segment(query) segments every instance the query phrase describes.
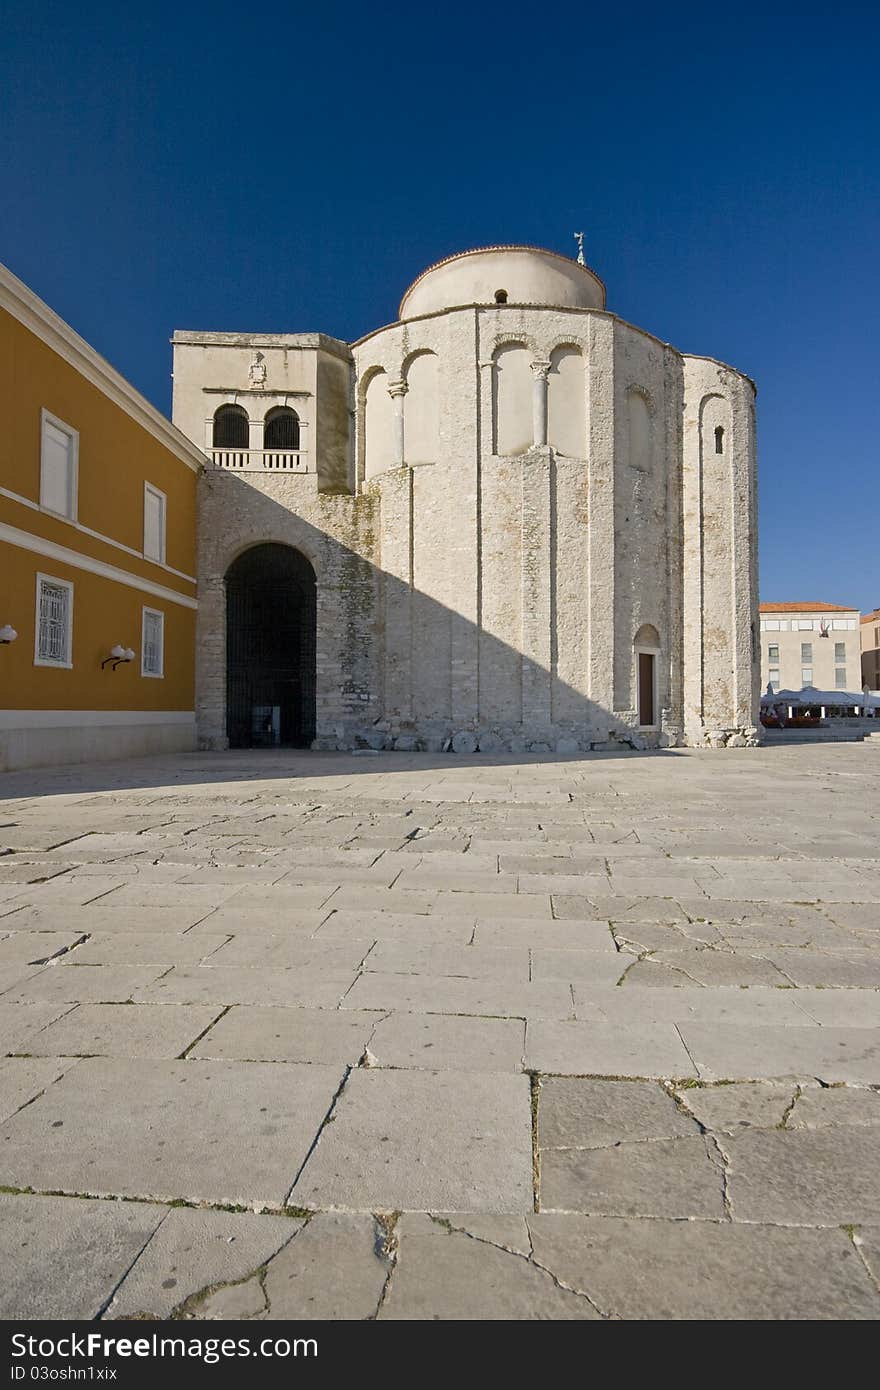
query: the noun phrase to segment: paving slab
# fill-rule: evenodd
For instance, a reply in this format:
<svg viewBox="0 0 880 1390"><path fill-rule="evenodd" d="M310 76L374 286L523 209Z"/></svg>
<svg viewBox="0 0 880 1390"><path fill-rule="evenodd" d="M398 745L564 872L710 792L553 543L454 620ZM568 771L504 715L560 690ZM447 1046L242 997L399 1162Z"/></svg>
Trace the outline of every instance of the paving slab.
<svg viewBox="0 0 880 1390"><path fill-rule="evenodd" d="M146 1317L166 1320L180 1304L212 1285L241 1280L282 1251L302 1227L303 1221L292 1217L178 1208L168 1211L160 1225L119 1285L104 1315L104 1320Z"/></svg>
<svg viewBox="0 0 880 1390"><path fill-rule="evenodd" d="M341 1066L193 1061L138 1061L99 1058L82 1060L43 1095L0 1127L0 1185L62 1192L251 1205L281 1206L329 1109L344 1074Z"/></svg>
<svg viewBox="0 0 880 1390"><path fill-rule="evenodd" d="M210 968L206 965L174 967L152 983L136 991L136 1001L148 1003L190 1003L276 1005L335 1007L357 977L355 969L328 975L319 967L308 969L239 966Z"/></svg>
<svg viewBox="0 0 880 1390"><path fill-rule="evenodd" d="M604 1021L622 1024L642 1021L684 1023L689 1022L760 1023L805 1027L815 1026L816 1020L801 1007L801 991L756 987L682 988L656 985L648 989L632 986L628 972L618 990L596 989L579 982L576 988L576 1015L586 1021Z"/></svg>
<svg viewBox="0 0 880 1390"><path fill-rule="evenodd" d="M383 1067L472 1072L521 1072L523 1063L525 1026L520 1019L492 1018L400 1013L385 1016L376 1026L368 1045L377 1065Z"/></svg>
<svg viewBox="0 0 880 1390"><path fill-rule="evenodd" d="M607 1023L542 1020L531 1015L528 1021L526 1035L526 1068L533 1071L564 1075L615 1076L645 1078L678 1078L698 1075L696 1069L673 1023L644 1023L634 1020L623 1026Z"/></svg>
<svg viewBox="0 0 880 1390"><path fill-rule="evenodd" d="M42 1002L61 1005L66 1003L89 1002L122 1003L130 1001L135 993L142 990L160 977L163 967L153 965L137 966L109 965L105 966L66 964L62 960L39 969L7 990L2 997L3 1002Z"/></svg>
<svg viewBox="0 0 880 1390"><path fill-rule="evenodd" d="M269 1262L263 1285L267 1302L266 1319L362 1320L376 1316L389 1274L390 1260L384 1249L384 1231L371 1214L330 1212L316 1214L286 1247Z"/></svg>
<svg viewBox="0 0 880 1390"><path fill-rule="evenodd" d="M731 1209L736 1220L811 1225L836 1225L880 1222L880 1186L876 1180L880 1167L880 1127L844 1124L822 1129L778 1130L750 1129L726 1141L724 1148L729 1160L729 1189Z"/></svg>
<svg viewBox="0 0 880 1390"><path fill-rule="evenodd" d="M803 1089L798 1096L787 1119L787 1128L791 1129L824 1127L829 1125L846 1124L880 1125L880 1091L872 1089L836 1086Z"/></svg>
<svg viewBox="0 0 880 1390"><path fill-rule="evenodd" d="M759 1024L750 1027L732 1024L681 1023L681 1036L702 1077L711 1080L734 1079L757 1079L792 1076L812 1077L827 1082L880 1083L880 1029L862 1028L792 1028Z"/></svg>
<svg viewBox="0 0 880 1390"><path fill-rule="evenodd" d="M509 1212L526 1211L532 1207L531 1110L529 1080L524 1076L469 1073L465 1087L454 1073L362 1069L352 1073L319 1140L291 1194L291 1203L312 1207L349 1207L376 1211L448 1209Z"/></svg>
<svg viewBox="0 0 880 1390"><path fill-rule="evenodd" d="M706 1129L720 1133L733 1134L748 1126L766 1128L781 1126L794 1100L797 1087L792 1083L752 1082L735 1082L731 1084L704 1085L676 1088L676 1094L682 1107L696 1118Z"/></svg>
<svg viewBox="0 0 880 1390"><path fill-rule="evenodd" d="M340 910L326 916L314 934L318 941L364 939L412 944L418 942L442 945L468 945L473 938L476 920L465 917L441 917L435 914L400 913L371 910L362 912ZM486 944L509 944L500 941Z"/></svg>
<svg viewBox="0 0 880 1390"><path fill-rule="evenodd" d="M546 1149L540 1153L539 1202L541 1211L561 1210L621 1216L666 1217L687 1220L724 1217L722 1174L719 1163L707 1137L698 1136L619 1143L600 1148Z"/></svg>
<svg viewBox="0 0 880 1390"><path fill-rule="evenodd" d="M30 1195L0 1195L0 1261L5 1273L0 1285L0 1318L21 1321L56 1319L90 1320L96 1318L168 1212L164 1207L142 1203L125 1203Z"/></svg>
<svg viewBox="0 0 880 1390"><path fill-rule="evenodd" d="M555 981L512 983L494 980L474 980L463 977L378 973L363 972L342 999L342 1008L373 1009L419 1013L441 1013L498 1017L567 1018L572 1016L574 1009L572 993L567 983Z"/></svg>
<svg viewBox="0 0 880 1390"><path fill-rule="evenodd" d="M0 1061L0 1122L8 1118L43 1092L75 1063L37 1056L24 1058L11 1058Z"/></svg>
<svg viewBox="0 0 880 1390"><path fill-rule="evenodd" d="M403 1215L398 1226L399 1254L387 1297L379 1313L379 1320L432 1320L594 1320L600 1316L587 1298L560 1287L550 1275L522 1256L484 1240L433 1222L427 1216Z"/></svg>
<svg viewBox="0 0 880 1390"><path fill-rule="evenodd" d="M587 1078L549 1078L540 1085L538 1100L538 1143L540 1148L597 1148L622 1142L696 1135L700 1132L697 1123L681 1111L672 1097L657 1083L634 1081L598 1081Z"/></svg>
<svg viewBox="0 0 880 1390"><path fill-rule="evenodd" d="M25 1047L30 1055L42 1057L73 1057L102 1056L126 1058L175 1058L180 1056L220 1014L221 1008L215 1005L86 1004L78 1006L34 1036Z"/></svg>
<svg viewBox="0 0 880 1390"><path fill-rule="evenodd" d="M314 1062L356 1065L383 1017L383 1013L271 1006L240 1005L229 1008L199 1041L189 1055L196 1058L310 1063Z"/></svg>
<svg viewBox="0 0 880 1390"><path fill-rule="evenodd" d="M4 1055L17 1051L28 1051L27 1042L42 1028L71 1009L72 1004L26 1003L8 1003L0 997L0 1054Z"/></svg>
<svg viewBox="0 0 880 1390"><path fill-rule="evenodd" d="M818 1230L718 1223L541 1214L529 1217L535 1260L566 1285L587 1292L606 1316L628 1319L675 1320L761 1320L876 1319L880 1313L880 1298L846 1233L836 1229Z"/></svg>

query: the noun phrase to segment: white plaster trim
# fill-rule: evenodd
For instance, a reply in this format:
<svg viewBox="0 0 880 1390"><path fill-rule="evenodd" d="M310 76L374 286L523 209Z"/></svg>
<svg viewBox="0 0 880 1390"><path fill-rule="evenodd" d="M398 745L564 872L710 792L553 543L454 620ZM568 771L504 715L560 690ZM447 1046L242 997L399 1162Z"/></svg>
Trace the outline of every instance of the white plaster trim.
<svg viewBox="0 0 880 1390"><path fill-rule="evenodd" d="M199 472L205 463L204 456L184 435L139 393L98 353L5 266L0 265L0 305L123 410L194 472Z"/></svg>
<svg viewBox="0 0 880 1390"><path fill-rule="evenodd" d="M0 485L0 495L5 497L39 513L50 516L55 520L61 521L89 536L139 559L145 559L148 563L155 564L163 570L194 585L197 583L196 577L178 570L164 562L152 560L141 552L99 532L79 522L50 511L32 500Z"/></svg>
<svg viewBox="0 0 880 1390"><path fill-rule="evenodd" d="M197 600L113 566L7 524L0 521L0 540L71 566L194 610L198 608Z"/></svg>
<svg viewBox="0 0 880 1390"><path fill-rule="evenodd" d="M156 725L195 725L195 711L87 710L12 710L0 709L0 730L15 729L112 726L121 727Z"/></svg>

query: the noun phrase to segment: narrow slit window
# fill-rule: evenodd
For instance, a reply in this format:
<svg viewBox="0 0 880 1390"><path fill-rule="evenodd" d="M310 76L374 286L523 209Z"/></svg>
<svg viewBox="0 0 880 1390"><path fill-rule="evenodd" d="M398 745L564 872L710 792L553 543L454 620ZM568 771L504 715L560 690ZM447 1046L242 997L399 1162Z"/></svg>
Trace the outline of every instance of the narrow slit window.
<svg viewBox="0 0 880 1390"><path fill-rule="evenodd" d="M142 624L142 676L158 678L164 676L164 615L162 611L144 608Z"/></svg>
<svg viewBox="0 0 880 1390"><path fill-rule="evenodd" d="M717 426L714 431L715 445L715 450L716 454L723 454L724 450L724 428L721 426Z"/></svg>

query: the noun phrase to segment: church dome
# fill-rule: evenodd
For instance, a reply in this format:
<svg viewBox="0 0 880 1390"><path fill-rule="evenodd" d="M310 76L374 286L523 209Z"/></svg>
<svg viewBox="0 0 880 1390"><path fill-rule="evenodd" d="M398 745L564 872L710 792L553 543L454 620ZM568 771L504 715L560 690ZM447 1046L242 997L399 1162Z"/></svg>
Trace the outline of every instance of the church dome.
<svg viewBox="0 0 880 1390"><path fill-rule="evenodd" d="M605 286L589 268L575 260L551 251L527 246L496 246L475 249L456 254L428 268L409 286L400 304L399 319L405 320L455 307L504 303L568 308L601 309L605 308Z"/></svg>

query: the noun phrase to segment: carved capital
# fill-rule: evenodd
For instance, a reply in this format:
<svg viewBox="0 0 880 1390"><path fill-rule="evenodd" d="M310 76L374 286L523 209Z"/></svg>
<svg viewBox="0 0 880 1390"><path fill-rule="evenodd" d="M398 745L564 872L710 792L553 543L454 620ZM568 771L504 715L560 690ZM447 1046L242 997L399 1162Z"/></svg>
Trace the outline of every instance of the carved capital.
<svg viewBox="0 0 880 1390"><path fill-rule="evenodd" d="M388 388L389 395L393 398L404 396L408 390L408 385L403 379L389 383Z"/></svg>
<svg viewBox="0 0 880 1390"><path fill-rule="evenodd" d="M546 380L550 369L550 361L537 360L530 363L530 368L532 373L536 380Z"/></svg>

